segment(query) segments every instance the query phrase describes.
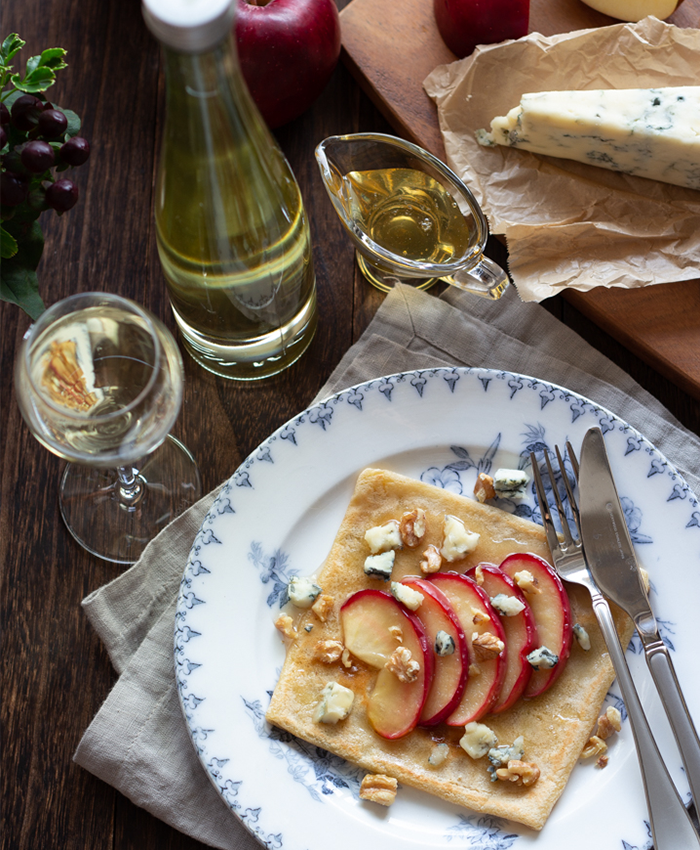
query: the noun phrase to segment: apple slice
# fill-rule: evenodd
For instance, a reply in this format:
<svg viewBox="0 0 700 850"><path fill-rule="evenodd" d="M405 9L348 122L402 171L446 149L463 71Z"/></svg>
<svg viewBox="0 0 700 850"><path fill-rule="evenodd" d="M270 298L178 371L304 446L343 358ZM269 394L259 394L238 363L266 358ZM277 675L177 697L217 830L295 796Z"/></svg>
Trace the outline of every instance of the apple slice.
<svg viewBox="0 0 700 850"><path fill-rule="evenodd" d="M538 633L538 646L545 646L560 659L554 667L534 670L523 696L528 699L536 697L552 686L563 670L570 652L573 638L572 618L569 598L560 578L549 564L539 557L532 554L512 554L500 564L500 569L509 576L521 587L533 613ZM516 578L519 573L529 573L534 581L534 588L528 591L529 579L527 575Z"/></svg>
<svg viewBox="0 0 700 850"><path fill-rule="evenodd" d="M533 669L527 660L527 655L539 645L535 621L526 599L512 579L493 564L480 564L468 571L467 575L474 579L491 600L501 594L507 597L513 597L523 605L522 609L509 617L499 614L504 631L507 650L505 677L499 695L490 709L491 714L497 714L509 709L524 692L532 675Z"/></svg>
<svg viewBox="0 0 700 850"><path fill-rule="evenodd" d="M344 645L354 656L380 671L369 698L367 711L370 724L380 736L390 739L399 738L409 733L417 724L429 692L433 674L433 655L423 625L416 615L406 609L385 591L366 589L353 594L341 607L340 615ZM410 680L404 681L388 666L397 649L408 649L412 662L417 662L417 669Z"/></svg>
<svg viewBox="0 0 700 850"><path fill-rule="evenodd" d="M463 726L472 721L477 721L490 711L501 691L506 672L508 648L507 644L501 653L493 658L477 661L474 652L471 641L474 633L481 635L489 633L506 644L505 632L500 619L494 610L485 591L470 577L452 572L434 574L430 579L447 597L465 632L470 651L470 663L477 666L478 674L469 676L460 701L445 721L450 726Z"/></svg>
<svg viewBox="0 0 700 850"><path fill-rule="evenodd" d="M401 584L419 592L424 596L416 614L424 626L428 640L433 652L434 672L431 686L419 720L420 726L433 726L444 720L458 705L467 682L469 663L469 652L467 640L461 624L445 594L432 582L418 576L409 576L402 579ZM452 650L440 655L437 649L439 641L445 640L444 636L437 637L442 632L449 637L446 642Z"/></svg>

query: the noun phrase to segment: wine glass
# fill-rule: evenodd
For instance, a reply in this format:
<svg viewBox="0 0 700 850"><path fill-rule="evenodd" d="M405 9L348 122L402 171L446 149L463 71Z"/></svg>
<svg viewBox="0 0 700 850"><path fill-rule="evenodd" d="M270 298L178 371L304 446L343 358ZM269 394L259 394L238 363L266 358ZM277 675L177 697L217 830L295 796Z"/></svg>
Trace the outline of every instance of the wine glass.
<svg viewBox="0 0 700 850"><path fill-rule="evenodd" d="M456 174L432 154L409 142L386 134L363 133L328 137L317 146L315 154L325 188L338 215L355 245L358 266L367 280L381 291L388 291L399 281L424 290L440 279L476 295L494 300L502 296L509 284L507 272L483 254L489 233L487 221L474 195Z"/></svg>
<svg viewBox="0 0 700 850"><path fill-rule="evenodd" d="M171 520L201 497L200 473L190 452L169 433L180 411L183 392L183 370L181 356L172 335L159 320L133 301L105 292L72 295L48 308L26 332L15 363L15 390L21 412L35 438L53 453L69 461L62 477L59 495L61 514L71 534L89 552L108 561L129 564L136 561L149 541Z"/></svg>

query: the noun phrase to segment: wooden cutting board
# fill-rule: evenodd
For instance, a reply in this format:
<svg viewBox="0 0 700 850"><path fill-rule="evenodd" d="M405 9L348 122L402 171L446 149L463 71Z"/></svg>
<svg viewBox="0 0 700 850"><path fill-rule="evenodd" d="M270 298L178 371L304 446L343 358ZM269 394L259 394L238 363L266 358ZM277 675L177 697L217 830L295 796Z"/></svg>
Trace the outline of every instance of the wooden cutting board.
<svg viewBox="0 0 700 850"><path fill-rule="evenodd" d="M358 82L399 135L419 144L444 160L445 152L438 126L436 108L422 88L422 82L436 66L454 61L455 57L442 41L434 21L432 0L353 0L341 12L343 60ZM650 365L696 399L700 399L700 282L700 278L691 281L658 285L634 290L597 288L587 293L568 290L564 296L581 312ZM617 23L613 19L596 12L578 0L531 0L530 29L548 35ZM700 0L685 0L669 21L683 27L700 27Z"/></svg>

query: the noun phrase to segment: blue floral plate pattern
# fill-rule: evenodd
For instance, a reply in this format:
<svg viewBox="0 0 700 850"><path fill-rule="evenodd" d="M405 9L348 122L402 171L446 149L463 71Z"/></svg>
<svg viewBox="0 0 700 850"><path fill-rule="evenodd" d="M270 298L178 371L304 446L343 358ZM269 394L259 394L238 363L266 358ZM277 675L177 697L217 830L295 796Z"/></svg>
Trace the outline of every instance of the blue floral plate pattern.
<svg viewBox="0 0 700 850"><path fill-rule="evenodd" d="M260 445L226 483L194 541L182 579L176 614L174 659L179 696L190 735L204 769L231 810L265 847L299 850L372 846L388 850L407 850L411 847L463 847L478 850L562 850L646 850L650 844L643 794L631 733L627 722L610 747L608 768L580 763L541 833L465 810L404 786L389 810L358 800L361 770L268 725L263 717L285 655L274 621L285 601L289 576L315 573L328 553L360 469L369 466L384 467L469 496L479 471L528 466L531 450L541 457L545 449L569 440L576 449L588 427L602 427L637 552L651 579L653 604L697 724L700 720L700 687L695 670L700 636L699 597L700 510L697 500L677 471L644 437L609 411L561 387L514 373L482 369L442 368L390 375L342 391L296 416ZM655 733L684 799L689 795L671 735L636 641L627 650L630 665ZM521 501L501 500L501 508L540 521L532 487ZM607 699L622 705L614 689Z"/></svg>

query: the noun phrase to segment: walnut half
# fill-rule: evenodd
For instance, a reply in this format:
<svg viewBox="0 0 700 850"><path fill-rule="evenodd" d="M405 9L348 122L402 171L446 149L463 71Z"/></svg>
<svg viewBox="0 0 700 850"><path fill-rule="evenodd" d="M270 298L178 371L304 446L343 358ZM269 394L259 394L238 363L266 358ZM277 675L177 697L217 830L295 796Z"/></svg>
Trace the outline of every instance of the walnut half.
<svg viewBox="0 0 700 850"><path fill-rule="evenodd" d="M359 795L361 799L377 803L384 806L390 806L394 801L396 797L398 785L397 780L391 777L380 774L366 774L361 783Z"/></svg>

